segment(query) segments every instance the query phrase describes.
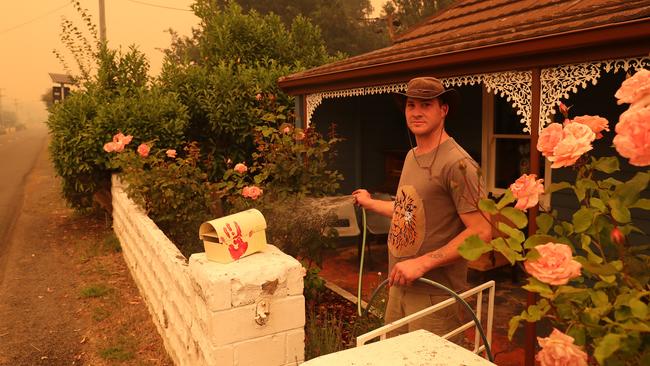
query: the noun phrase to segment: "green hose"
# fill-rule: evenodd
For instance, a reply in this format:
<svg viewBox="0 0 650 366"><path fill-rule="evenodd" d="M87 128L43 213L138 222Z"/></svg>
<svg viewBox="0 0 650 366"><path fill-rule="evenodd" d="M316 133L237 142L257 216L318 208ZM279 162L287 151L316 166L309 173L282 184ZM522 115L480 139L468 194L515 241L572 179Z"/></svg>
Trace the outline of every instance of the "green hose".
<svg viewBox="0 0 650 366"><path fill-rule="evenodd" d="M450 294L466 308L472 317L475 323L483 342L485 346L485 351L487 355L490 362L494 362L493 356L491 352L490 346L486 337L479 319L477 317L468 303L463 300L457 293L443 285L425 278L419 278L416 280L438 288L443 290ZM376 288L371 297L365 309L364 316L368 316L368 313L370 306L381 289L388 284L388 279L386 279Z"/></svg>
<svg viewBox="0 0 650 366"><path fill-rule="evenodd" d="M358 316L362 316L361 298L362 284L362 279L364 259L366 239L366 231L367 233L366 224L366 213L364 208L362 208L362 220L363 230L361 251L360 260L359 272L358 283L357 306Z"/></svg>
<svg viewBox="0 0 650 366"><path fill-rule="evenodd" d="M366 226L366 211L362 206L362 221L363 229L359 273L357 299L357 307L358 315L367 317L370 306L381 289L387 285L388 279L384 280L374 291L363 313L362 312L361 302L362 282L363 269L367 229ZM466 308L472 317L481 336L483 343L485 346L485 351L490 362L493 362L494 360L487 338L484 333L482 326L479 320L468 303L463 300L456 292L441 284L425 278L418 278L417 280L419 281L443 290L450 294Z"/></svg>

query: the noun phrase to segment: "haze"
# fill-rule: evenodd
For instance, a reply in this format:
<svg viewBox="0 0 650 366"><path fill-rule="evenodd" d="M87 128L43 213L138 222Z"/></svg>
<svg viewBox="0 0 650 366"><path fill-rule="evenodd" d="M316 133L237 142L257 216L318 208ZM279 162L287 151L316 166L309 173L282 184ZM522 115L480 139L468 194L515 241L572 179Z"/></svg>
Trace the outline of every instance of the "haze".
<svg viewBox="0 0 650 366"><path fill-rule="evenodd" d="M63 67L52 52L54 48L64 53L65 49L59 39L62 16L80 26L84 24L69 0L1 0L0 5L0 108L14 112L18 117L18 121L27 124L43 122L48 116L40 96L53 87L48 72L64 73ZM196 27L198 19L189 9L194 0L105 0L105 11L107 35L109 47L126 49L133 44L146 54L151 67L151 76L157 75L161 69L163 54L159 49L167 48L170 43L169 33L165 31L170 28L182 35L190 35L192 27ZM83 8L87 8L95 23L99 25L98 8L98 0L79 0ZM385 0L371 0L377 14ZM68 64L74 64L73 59L66 53Z"/></svg>

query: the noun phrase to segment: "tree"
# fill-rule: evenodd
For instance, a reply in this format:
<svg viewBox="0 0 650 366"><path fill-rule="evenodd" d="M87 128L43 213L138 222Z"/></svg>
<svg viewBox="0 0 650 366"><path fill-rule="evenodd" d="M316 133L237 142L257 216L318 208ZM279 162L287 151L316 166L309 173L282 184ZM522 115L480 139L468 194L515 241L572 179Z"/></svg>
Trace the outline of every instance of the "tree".
<svg viewBox="0 0 650 366"><path fill-rule="evenodd" d="M109 49L107 44L98 41L95 27L87 11L81 8L79 2L73 2L91 37L87 38L75 23L65 18L62 22L61 41L77 66L78 74L72 74L60 52L54 51L69 75L73 75L79 89L61 102L51 106L47 122L50 134L49 150L56 173L60 176L63 196L73 208L82 209L91 207L94 193L110 188L111 168L108 155L101 147L118 132L134 135L134 144L155 140L158 145L170 148L181 147L188 124L188 112L175 93L166 92L151 83L147 75L149 66L145 56L133 46L125 52ZM41 99L47 103L52 94L49 90Z"/></svg>
<svg viewBox="0 0 650 366"><path fill-rule="evenodd" d="M5 110L1 111L0 112L0 128L15 127L17 124L17 118L15 113L11 111Z"/></svg>
<svg viewBox="0 0 650 366"><path fill-rule="evenodd" d="M54 103L53 95L52 92L52 88L47 88L43 94L41 95L40 99L45 105L48 110L50 110Z"/></svg>
<svg viewBox="0 0 650 366"><path fill-rule="evenodd" d="M395 30L396 33L404 32L425 19L453 4L455 0L390 0L382 7L382 12L384 16L392 16L396 24L398 24Z"/></svg>
<svg viewBox="0 0 650 366"><path fill-rule="evenodd" d="M278 78L307 68L314 67L333 60L326 51L319 28L315 26L304 17L298 15L287 28L278 15L272 14L263 15L253 9L247 13L236 3L229 3L224 8L212 0L198 0L193 6L193 10L200 19L200 24L191 37L180 37L172 32L172 47L165 51L165 60L159 82L165 89L176 93L187 107L190 117L190 124L187 134L188 141L197 141L200 145L208 174L214 180L220 178L225 170L227 160L241 161L250 156L254 148L252 136L254 128L265 122L263 117L276 112L275 107L289 112L293 107L293 100L277 87ZM271 99L272 103L263 103Z"/></svg>
<svg viewBox="0 0 650 366"><path fill-rule="evenodd" d="M355 55L373 50L388 45L388 39L383 32L383 25L369 19L372 9L370 0L268 0L264 1L254 0L235 0L246 12L254 10L262 14L268 14L272 13L278 15L284 24L288 26L297 16L302 15L320 28L329 53L333 54L340 52L350 55ZM217 4L224 6L232 1L231 0L217 0Z"/></svg>

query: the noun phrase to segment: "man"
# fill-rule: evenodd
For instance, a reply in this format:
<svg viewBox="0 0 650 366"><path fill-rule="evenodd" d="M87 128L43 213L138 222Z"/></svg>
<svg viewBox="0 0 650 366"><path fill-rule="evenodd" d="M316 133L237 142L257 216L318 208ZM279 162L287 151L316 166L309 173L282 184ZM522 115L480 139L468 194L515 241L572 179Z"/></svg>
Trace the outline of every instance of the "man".
<svg viewBox="0 0 650 366"><path fill-rule="evenodd" d="M458 248L470 235L477 235L484 240L490 241L491 231L490 223L477 208L480 197L484 196L485 190L478 173L477 163L444 130L445 117L458 108L458 93L452 89L445 89L440 80L432 77L419 77L409 81L406 92L400 94L405 100L405 113L407 126L414 135L417 145L407 153L394 202L374 200L364 188L353 192L357 204L367 209L392 218L388 238L389 260L389 298L386 311L385 322L389 323L449 298L449 293L417 281L421 276L444 285L460 293L466 289L467 263L458 253ZM425 329L442 336L460 325L457 307L451 306L418 320L389 334L393 336L419 329Z"/></svg>

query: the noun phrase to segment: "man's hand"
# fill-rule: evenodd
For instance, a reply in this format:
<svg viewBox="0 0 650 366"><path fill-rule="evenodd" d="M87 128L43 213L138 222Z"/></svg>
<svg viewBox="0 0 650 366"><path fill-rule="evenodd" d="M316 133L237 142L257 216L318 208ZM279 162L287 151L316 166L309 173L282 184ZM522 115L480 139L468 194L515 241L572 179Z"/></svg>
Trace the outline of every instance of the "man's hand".
<svg viewBox="0 0 650 366"><path fill-rule="evenodd" d="M373 199L371 195L367 190L363 189L356 189L352 194L355 200L355 204L364 208L364 209L372 211L384 216L391 218L393 213L394 205L393 201L385 201L381 200Z"/></svg>
<svg viewBox="0 0 650 366"><path fill-rule="evenodd" d="M427 269L423 262L423 257L419 257L400 262L395 264L388 278L389 280L389 286L397 285L401 286L410 285L414 281L423 276L427 271Z"/></svg>
<svg viewBox="0 0 650 366"><path fill-rule="evenodd" d="M373 199L372 200L371 195L367 190L363 189L356 189L352 194L355 199L355 204L364 208L369 208L368 206L372 203Z"/></svg>

